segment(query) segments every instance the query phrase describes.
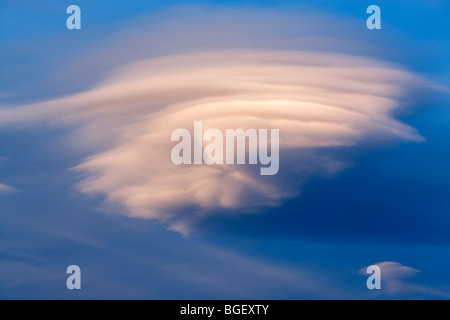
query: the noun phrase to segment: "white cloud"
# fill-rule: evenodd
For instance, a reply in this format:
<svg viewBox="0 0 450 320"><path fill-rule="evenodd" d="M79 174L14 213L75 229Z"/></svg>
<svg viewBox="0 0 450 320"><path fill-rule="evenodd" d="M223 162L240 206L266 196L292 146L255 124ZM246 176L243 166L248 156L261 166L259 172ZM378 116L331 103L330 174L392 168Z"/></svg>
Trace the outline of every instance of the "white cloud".
<svg viewBox="0 0 450 320"><path fill-rule="evenodd" d="M186 41L183 26L175 25L161 31L168 39L149 38L155 43L177 43L174 55L162 51L139 61L127 64L106 75L104 81L83 92L38 103L0 107L0 126L57 124L70 127L73 132L70 146L84 147L92 153L74 169L83 174L79 187L85 194L99 194L105 196L105 203L130 216L153 219L168 224L170 228L186 234L195 220L222 210L239 209L241 213L252 212L258 207L279 205L283 200L298 196L300 183L317 173L334 174L348 165L333 154L335 148L353 146L375 141L398 139L413 141L423 140L416 130L394 118L393 114L403 103L411 87L424 84L416 76L396 66L360 56L307 50L231 49L253 41L257 26L264 26L268 18L265 13L252 22L246 14L233 12L235 17L242 16L237 23L239 27L214 28L214 18L209 15L206 23L189 21L201 32L195 33L190 29L191 36L213 42L208 51L193 50L193 44ZM192 129L193 120L202 120L204 128L256 128L280 128L280 172L277 176L261 177L253 167L238 165L207 165L176 166L171 163L170 151L174 144L170 140L171 132L178 128ZM286 27L281 27L288 19L276 14L276 23L265 38L259 35L257 49L266 40L270 47L286 47L287 39L280 36L279 31L285 32L299 19L289 21ZM139 52L140 57L144 56L149 43L127 52ZM114 44L124 58L126 45ZM316 32L323 33L323 25L314 20ZM329 38L320 36L315 39L322 44ZM224 14L217 19L223 22L231 18ZM218 30L224 35L224 39L215 37ZM209 26L216 31L208 33Z"/></svg>
<svg viewBox="0 0 450 320"><path fill-rule="evenodd" d="M79 186L82 192L104 194L107 202L124 206L129 215L166 221L173 220L172 228L190 217L176 216L176 210L191 206L209 210L218 208L245 209L257 206L277 205L284 199L295 196L298 192L294 184L286 188L277 177L263 178L254 174L246 166L174 166L170 160L171 132L178 128L192 128L193 120L202 120L205 128L280 128L281 170L290 173L283 159L283 150L297 150L349 146L384 137L421 141L421 136L412 128L394 119L391 114L399 106L405 87L416 78L409 73L370 59L318 52L226 51L188 54L150 59L121 68L108 79L91 90L63 98L1 110L1 124L9 124L17 121L79 123L78 138L83 141L94 135L104 136L113 142L109 150L95 154L82 162L76 169L87 174ZM333 170L337 160L330 158L317 165L309 164L311 173L322 168Z"/></svg>

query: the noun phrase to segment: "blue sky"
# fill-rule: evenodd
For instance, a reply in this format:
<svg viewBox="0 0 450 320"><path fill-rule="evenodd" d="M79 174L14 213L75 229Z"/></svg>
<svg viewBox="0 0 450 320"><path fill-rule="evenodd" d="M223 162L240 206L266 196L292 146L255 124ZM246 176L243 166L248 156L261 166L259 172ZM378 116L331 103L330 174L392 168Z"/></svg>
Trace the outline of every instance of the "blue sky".
<svg viewBox="0 0 450 320"><path fill-rule="evenodd" d="M450 233L449 201L450 181L449 121L450 53L449 2L437 1L189 1L61 1L56 5L49 1L0 1L0 151L0 299L55 299L334 299L448 299L450 295L449 257ZM252 194L245 188L230 208L202 198L194 203L175 197L163 203L153 198L150 203L165 209L154 213L117 195L123 191L120 179L126 180L136 172L119 161L124 177L87 159L106 160L109 151L127 150L151 159L160 150L150 145L148 154L134 141L118 144L109 129L142 128L130 108L130 122L122 123L125 116L115 109L106 114L84 113L75 103L79 93L95 94L97 88L108 88L105 79L132 79L121 67L150 58L167 56L171 65L170 55L213 51L250 49L254 57L243 62L266 61L259 53L270 50L307 52L302 58L311 59L308 52L322 52L317 63L341 63L348 69L368 63L380 75L379 94L402 105L382 115L390 127L398 125L403 137L390 136L374 127L357 144L341 139L340 144L323 146L321 141L282 153L278 181L258 180L262 185L289 193L289 197L277 198L276 205L245 206L272 194ZM383 290L368 291L361 269L376 262L382 265ZM70 31L66 27L66 9L71 3L81 6L83 29ZM366 8L373 3L381 6L382 30L369 30L365 26ZM82 269L82 291L66 289L66 268L73 263ZM347 97L351 105L362 108L370 103L370 85ZM177 71L151 62L148 66L157 79ZM342 76L366 81L367 76L343 71ZM193 229L184 235L174 226L183 224ZM98 175L112 182L108 186L99 185ZM202 73L201 57L192 60ZM165 187L151 184L149 193ZM132 159L129 167L145 165ZM332 95L340 96L342 88L332 90ZM398 88L403 95L390 95ZM67 112L73 104L74 114ZM151 175L144 178L160 179Z"/></svg>

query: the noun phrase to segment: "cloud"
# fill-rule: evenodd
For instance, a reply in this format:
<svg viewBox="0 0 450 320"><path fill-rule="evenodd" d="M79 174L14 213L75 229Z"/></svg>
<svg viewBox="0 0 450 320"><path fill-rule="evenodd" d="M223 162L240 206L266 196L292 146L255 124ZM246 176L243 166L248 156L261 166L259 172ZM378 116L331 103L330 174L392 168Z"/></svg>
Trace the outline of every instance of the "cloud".
<svg viewBox="0 0 450 320"><path fill-rule="evenodd" d="M381 270L382 274L385 279L402 279L409 278L414 276L421 271L418 270L407 266L405 266L400 263L391 261L387 261L385 262L377 263Z"/></svg>
<svg viewBox="0 0 450 320"><path fill-rule="evenodd" d="M403 105L412 87L420 86L425 83L414 75L396 66L370 58L339 53L302 50L284 50L269 48L237 49L232 46L226 50L221 44L220 49L197 50L176 48L177 54L162 53L128 63L108 73L103 81L82 92L36 103L0 107L0 127L11 127L27 125L61 125L73 130L72 142L81 147L89 147L92 153L73 169L82 174L78 187L84 194L99 194L105 197L105 205L129 216L152 219L168 224L169 228L187 234L197 219L222 212L252 213L259 207L275 206L300 194L300 184L316 174L332 175L349 165L334 154L334 150L378 141L397 140L420 141L424 140L415 129L395 119L393 115ZM171 162L170 152L175 143L169 141L172 131L181 127L191 130L194 120L202 120L204 129L217 128L223 132L228 128L280 129L280 172L277 176L261 177L254 167L241 165L194 165L176 166ZM249 36L233 35L242 42ZM184 38L181 33L171 39L173 41ZM203 30L199 37L212 36Z"/></svg>
<svg viewBox="0 0 450 320"><path fill-rule="evenodd" d="M397 262L391 261L384 261L386 262L376 263L380 268L381 272L381 288L380 292L389 296L396 297L406 296L423 297L445 297L445 294L434 288L428 286L407 282L420 273L420 270L415 269ZM366 275L366 268L362 268L359 273L362 275Z"/></svg>
<svg viewBox="0 0 450 320"><path fill-rule="evenodd" d="M84 160L76 169L87 174L79 185L82 192L104 194L107 202L123 205L131 216L167 221L173 220L172 228L180 229L180 220L188 221L190 217L175 216L177 210L192 206L198 209L243 209L259 206L272 206L299 193L294 184L287 188L275 177L265 178L257 176L247 166L206 166L174 166L170 159L170 151L174 144L170 141L171 132L178 128L192 129L193 121L202 120L205 128L217 128L223 131L227 128L280 128L281 170L289 174L294 168L283 168L283 151L345 147L384 137L421 141L421 136L412 128L394 119L391 114L397 108L405 86L415 79L413 75L370 59L318 52L244 51L220 51L170 56L150 59L121 68L108 79L91 90L59 99L2 110L0 123L26 122L77 123L80 127L77 133L80 141L88 140L92 136L99 135L112 142L111 147ZM309 163L309 174L324 168L331 171L336 167L336 159L329 158L320 162Z"/></svg>
<svg viewBox="0 0 450 320"><path fill-rule="evenodd" d="M17 189L11 186L10 186L0 183L0 194L5 193L9 193L18 191Z"/></svg>

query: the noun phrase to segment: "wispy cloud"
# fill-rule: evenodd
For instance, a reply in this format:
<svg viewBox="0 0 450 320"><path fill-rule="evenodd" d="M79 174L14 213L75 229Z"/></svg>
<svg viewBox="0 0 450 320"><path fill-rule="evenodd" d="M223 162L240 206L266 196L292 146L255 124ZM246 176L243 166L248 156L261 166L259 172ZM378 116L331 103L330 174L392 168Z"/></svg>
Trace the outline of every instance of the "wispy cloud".
<svg viewBox="0 0 450 320"><path fill-rule="evenodd" d="M11 186L9 186L5 184L0 183L0 194L5 193L9 193L18 191L19 190Z"/></svg>
<svg viewBox="0 0 450 320"><path fill-rule="evenodd" d="M410 280L420 273L420 270L415 269L397 262L391 261L380 262L375 264L380 266L382 287L379 293L393 297L400 297L405 296L421 298L422 297L446 297L446 295L437 289L425 285L413 283ZM366 274L366 267L360 270L361 275ZM375 293L378 293L376 290Z"/></svg>

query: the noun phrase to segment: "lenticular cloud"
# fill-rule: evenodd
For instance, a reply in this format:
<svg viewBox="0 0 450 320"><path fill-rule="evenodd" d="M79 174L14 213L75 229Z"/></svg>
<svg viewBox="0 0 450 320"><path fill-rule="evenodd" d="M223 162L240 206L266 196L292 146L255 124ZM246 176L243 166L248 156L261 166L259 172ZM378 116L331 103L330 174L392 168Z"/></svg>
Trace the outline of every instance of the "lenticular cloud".
<svg viewBox="0 0 450 320"><path fill-rule="evenodd" d="M402 105L410 87L420 81L411 74L394 66L370 59L340 54L300 51L231 50L182 54L148 59L118 69L103 82L88 91L49 101L0 110L0 124L4 125L25 121L30 122L75 124L79 127L74 134L81 141L88 141L95 137L97 151L76 166L75 170L84 174L78 188L84 193L104 195L106 203L133 217L154 219L167 224L173 229L185 233L196 220L214 213L228 211L239 213L253 212L255 208L279 205L283 200L298 196L301 182L319 172L337 172L345 166L331 151L374 141L397 139L420 141L421 137L414 129L394 119L392 113ZM170 158L171 150L175 143L170 140L172 131L178 128L191 130L194 120L203 120L203 129L251 128L280 129L280 173L275 176L262 176L250 165L174 165Z"/></svg>

